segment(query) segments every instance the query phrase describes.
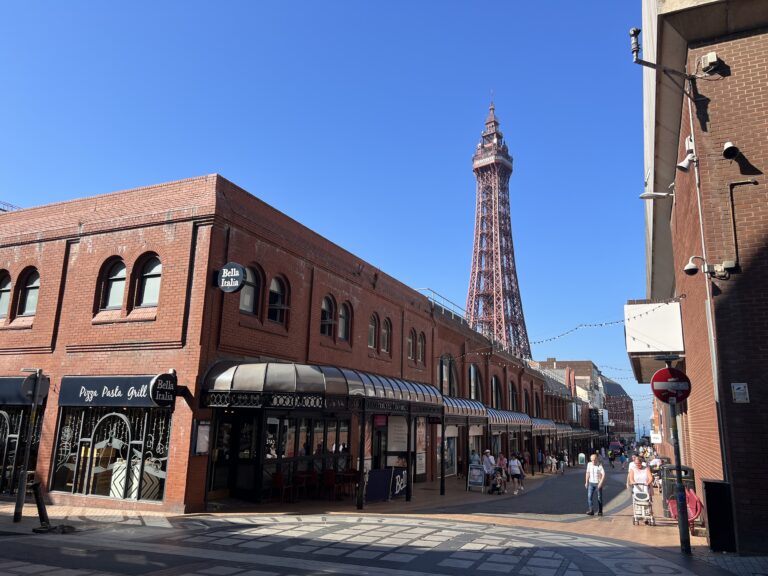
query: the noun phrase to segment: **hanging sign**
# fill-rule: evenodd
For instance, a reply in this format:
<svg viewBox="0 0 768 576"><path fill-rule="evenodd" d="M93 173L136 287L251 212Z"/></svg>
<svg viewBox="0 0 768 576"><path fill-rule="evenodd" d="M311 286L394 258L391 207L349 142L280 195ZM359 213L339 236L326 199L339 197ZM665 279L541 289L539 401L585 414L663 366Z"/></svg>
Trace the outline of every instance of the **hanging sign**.
<svg viewBox="0 0 768 576"><path fill-rule="evenodd" d="M175 401L177 384L177 378L175 373L164 373L156 376L151 380L149 387L149 392L150 398L155 405L159 407L165 408L173 406Z"/></svg>
<svg viewBox="0 0 768 576"><path fill-rule="evenodd" d="M671 367L658 370L651 378L651 387L654 395L661 401L667 403L677 403L682 402L690 396L691 388L691 382L685 373L680 370Z"/></svg>
<svg viewBox="0 0 768 576"><path fill-rule="evenodd" d="M223 292L230 293L239 291L244 285L246 277L246 269L241 265L234 262L229 262L224 267L219 270L217 277L217 285Z"/></svg>

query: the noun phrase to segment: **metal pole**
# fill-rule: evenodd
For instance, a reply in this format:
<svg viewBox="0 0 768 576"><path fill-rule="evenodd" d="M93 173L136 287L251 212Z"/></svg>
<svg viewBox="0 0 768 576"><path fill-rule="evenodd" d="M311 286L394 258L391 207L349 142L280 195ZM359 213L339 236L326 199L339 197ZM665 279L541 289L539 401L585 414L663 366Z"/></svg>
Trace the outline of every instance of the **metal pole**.
<svg viewBox="0 0 768 576"><path fill-rule="evenodd" d="M407 481L405 498L406 502L410 502L412 498L412 482L414 477L413 473L412 458L412 451L411 451L413 439L412 430L414 422L409 409L409 412L406 417L407 427L407 440L406 463L406 475Z"/></svg>
<svg viewBox="0 0 768 576"><path fill-rule="evenodd" d="M365 455L366 433L366 416L364 400L360 403L362 408L359 413L360 421L360 436L359 455L358 478L357 507L358 510L362 510L364 506L365 476Z"/></svg>
<svg viewBox="0 0 768 576"><path fill-rule="evenodd" d="M26 492L26 479L30 455L31 445L33 441L35 424L37 411L38 389L40 378L42 374L42 369L37 369L34 376L34 382L26 442L22 467L19 473L19 477L13 521L15 523L22 521L24 503Z"/></svg>
<svg viewBox="0 0 768 576"><path fill-rule="evenodd" d="M684 554L691 555L691 550L690 537L688 529L688 516L685 492L683 487L680 449L678 435L676 402L676 398L670 398L669 403L671 414L671 432L674 450L675 459L676 481L675 483L679 531L681 550Z"/></svg>
<svg viewBox="0 0 768 576"><path fill-rule="evenodd" d="M446 443L445 432L445 415L443 414L441 421L441 440L440 444L441 458L440 483L440 496L445 495L445 455L446 457L445 448Z"/></svg>

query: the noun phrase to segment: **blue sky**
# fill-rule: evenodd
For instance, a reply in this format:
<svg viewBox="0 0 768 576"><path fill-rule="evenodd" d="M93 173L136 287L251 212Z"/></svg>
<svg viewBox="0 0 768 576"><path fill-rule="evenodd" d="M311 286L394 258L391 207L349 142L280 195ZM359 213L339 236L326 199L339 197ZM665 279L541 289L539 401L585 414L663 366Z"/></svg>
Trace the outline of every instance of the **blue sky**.
<svg viewBox="0 0 768 576"><path fill-rule="evenodd" d="M643 190L641 69L631 62L628 29L641 23L640 2L579 3L560 0L545 3L432 1L354 2L350 1L262 2L4 2L0 14L0 200L25 207L216 172L413 288L428 287L464 306L471 262L475 193L471 161L492 93L515 166L510 185L515 255L528 331L532 343L562 333L579 324L620 320L625 300L645 297L643 205L637 197ZM630 381L621 325L581 330L551 342L533 345L534 358L590 359L627 388L645 424L650 410L649 388Z"/></svg>

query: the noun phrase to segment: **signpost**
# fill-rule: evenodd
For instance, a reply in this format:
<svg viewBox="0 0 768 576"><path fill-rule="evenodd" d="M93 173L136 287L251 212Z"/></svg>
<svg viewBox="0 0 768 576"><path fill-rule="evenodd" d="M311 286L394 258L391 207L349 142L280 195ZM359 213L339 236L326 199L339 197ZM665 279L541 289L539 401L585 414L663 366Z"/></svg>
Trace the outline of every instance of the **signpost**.
<svg viewBox="0 0 768 576"><path fill-rule="evenodd" d="M31 402L30 411L28 419L28 427L24 450L24 455L21 468L19 471L19 476L13 522L18 523L22 520L24 502L26 494L27 474L29 464L30 452L34 437L38 403L42 403L42 400L47 393L49 386L49 379L43 375L42 369L25 369L25 371L34 373L26 378L22 386L25 396L29 398Z"/></svg>
<svg viewBox="0 0 768 576"><path fill-rule="evenodd" d="M651 387L654 395L661 401L669 404L671 413L671 430L675 459L676 480L675 487L681 550L684 554L691 555L690 537L688 530L688 519L686 498L682 480L681 458L676 417L676 407L678 403L687 399L691 391L691 384L686 374L681 371L671 367L671 363L677 357L660 357L659 359L665 361L667 367L657 371L651 378Z"/></svg>

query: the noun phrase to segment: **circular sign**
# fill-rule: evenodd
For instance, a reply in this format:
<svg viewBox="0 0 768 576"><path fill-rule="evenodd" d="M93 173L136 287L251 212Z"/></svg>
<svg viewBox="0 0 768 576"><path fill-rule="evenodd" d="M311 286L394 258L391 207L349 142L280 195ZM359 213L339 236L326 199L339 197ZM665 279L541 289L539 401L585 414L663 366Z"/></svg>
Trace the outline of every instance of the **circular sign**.
<svg viewBox="0 0 768 576"><path fill-rule="evenodd" d="M159 407L167 408L173 406L175 402L177 383L177 376L173 373L164 373L156 376L151 380L149 388L150 399Z"/></svg>
<svg viewBox="0 0 768 576"><path fill-rule="evenodd" d="M239 291L244 285L246 277L246 269L241 265L234 262L228 262L223 268L219 270L217 278L217 284L220 289L227 293L231 293Z"/></svg>
<svg viewBox="0 0 768 576"><path fill-rule="evenodd" d="M689 397L691 390L691 382L685 373L680 370L673 368L663 368L654 373L651 379L651 387L654 395L662 402L669 403L671 398L680 403Z"/></svg>

